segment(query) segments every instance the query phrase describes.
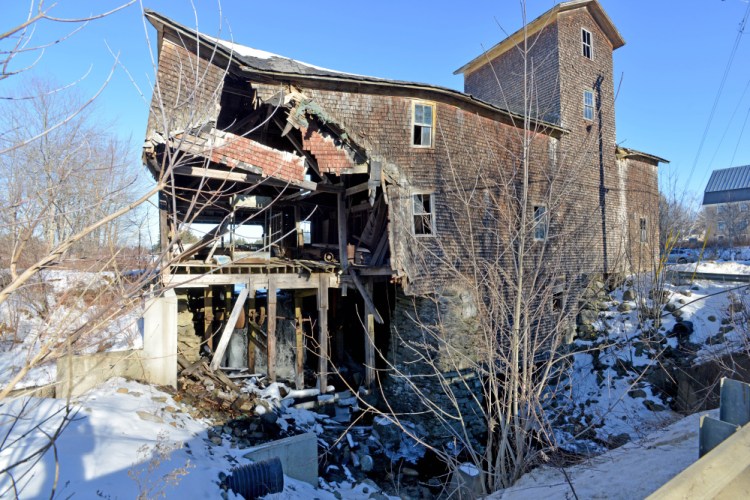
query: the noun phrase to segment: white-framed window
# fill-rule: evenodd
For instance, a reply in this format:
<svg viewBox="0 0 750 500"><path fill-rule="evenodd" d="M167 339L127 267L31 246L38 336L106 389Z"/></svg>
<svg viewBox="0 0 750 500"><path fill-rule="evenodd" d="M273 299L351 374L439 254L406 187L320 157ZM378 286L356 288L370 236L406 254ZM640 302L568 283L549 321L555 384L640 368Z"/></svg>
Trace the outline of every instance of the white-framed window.
<svg viewBox="0 0 750 500"><path fill-rule="evenodd" d="M413 234L417 236L430 236L435 234L434 227L434 195L430 193L416 193L412 195L412 206Z"/></svg>
<svg viewBox="0 0 750 500"><path fill-rule="evenodd" d="M594 95L593 90L589 89L585 89L583 93L583 113L584 119L589 121L593 121L594 117Z"/></svg>
<svg viewBox="0 0 750 500"><path fill-rule="evenodd" d="M538 206L534 206L534 240L544 240L547 238L548 228L548 216L547 211L545 206L542 205Z"/></svg>
<svg viewBox="0 0 750 500"><path fill-rule="evenodd" d="M433 103L414 101L412 108L412 146L419 147L432 147L434 131L435 107Z"/></svg>
<svg viewBox="0 0 750 500"><path fill-rule="evenodd" d="M591 32L583 28L581 30L582 54L583 56L589 59L593 59L593 52L592 39Z"/></svg>
<svg viewBox="0 0 750 500"><path fill-rule="evenodd" d="M647 242L648 240L647 219L642 217L639 222L640 240L642 242Z"/></svg>

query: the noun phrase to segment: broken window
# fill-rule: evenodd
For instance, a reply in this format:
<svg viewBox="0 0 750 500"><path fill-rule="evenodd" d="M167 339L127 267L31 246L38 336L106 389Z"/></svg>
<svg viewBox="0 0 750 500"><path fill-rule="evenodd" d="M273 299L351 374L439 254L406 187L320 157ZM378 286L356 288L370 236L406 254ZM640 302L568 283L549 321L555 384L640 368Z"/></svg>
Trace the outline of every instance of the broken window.
<svg viewBox="0 0 750 500"><path fill-rule="evenodd" d="M414 102L413 108L412 146L432 147L432 136L434 117L434 105L425 103Z"/></svg>
<svg viewBox="0 0 750 500"><path fill-rule="evenodd" d="M544 240L547 238L548 222L547 212L545 206L534 206L534 240Z"/></svg>
<svg viewBox="0 0 750 500"><path fill-rule="evenodd" d="M582 36L582 55L589 59L593 59L593 51L591 33L585 29L582 28L581 32Z"/></svg>
<svg viewBox="0 0 750 500"><path fill-rule="evenodd" d="M647 222L646 218L640 218L640 241L643 242L647 242L648 240L647 227Z"/></svg>
<svg viewBox="0 0 750 500"><path fill-rule="evenodd" d="M587 120L592 121L594 117L594 95L592 90L586 89L588 90L584 90L583 97L583 102L584 106L583 111L584 118Z"/></svg>
<svg viewBox="0 0 750 500"><path fill-rule="evenodd" d="M433 222L433 202L431 194L413 194L413 230L415 235L434 235Z"/></svg>

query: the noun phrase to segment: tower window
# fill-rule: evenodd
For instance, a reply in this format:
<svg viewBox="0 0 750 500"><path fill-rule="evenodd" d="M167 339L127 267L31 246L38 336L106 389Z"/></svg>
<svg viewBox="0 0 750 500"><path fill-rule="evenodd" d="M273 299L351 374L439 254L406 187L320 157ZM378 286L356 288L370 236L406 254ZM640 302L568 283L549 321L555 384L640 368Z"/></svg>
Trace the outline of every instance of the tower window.
<svg viewBox="0 0 750 500"><path fill-rule="evenodd" d="M584 90L583 97L583 115L586 120L593 121L594 117L594 95L592 90Z"/></svg>
<svg viewBox="0 0 750 500"><path fill-rule="evenodd" d="M582 55L589 59L593 59L593 51L591 33L585 29L582 28L581 32L582 36L581 38L582 44Z"/></svg>

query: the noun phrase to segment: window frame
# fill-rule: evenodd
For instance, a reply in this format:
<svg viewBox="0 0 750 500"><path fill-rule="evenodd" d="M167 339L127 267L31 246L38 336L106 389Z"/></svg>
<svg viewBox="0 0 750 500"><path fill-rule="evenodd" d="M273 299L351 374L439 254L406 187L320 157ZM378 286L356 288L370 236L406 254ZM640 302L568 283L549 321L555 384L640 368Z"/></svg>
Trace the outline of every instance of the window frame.
<svg viewBox="0 0 750 500"><path fill-rule="evenodd" d="M581 38L582 56L590 60L594 60L593 41L592 32L582 27L581 30ZM588 54L586 53L588 48Z"/></svg>
<svg viewBox="0 0 750 500"><path fill-rule="evenodd" d="M534 228L533 237L534 241L546 241L549 234L549 213L546 205L542 204L538 205L533 205L533 212ZM538 214L539 209L543 210L541 217ZM539 233L540 229L543 233L540 237Z"/></svg>
<svg viewBox="0 0 750 500"><path fill-rule="evenodd" d="M411 232L414 237L432 237L436 236L435 215L435 194L431 191L414 191L409 195L411 219ZM429 212L415 212L415 198L418 197L429 196ZM430 233L417 233L417 226L416 221L417 217L422 217L429 215ZM419 206L423 206L423 202Z"/></svg>
<svg viewBox="0 0 750 500"><path fill-rule="evenodd" d="M583 89L583 116L584 120L589 121L594 121L596 104L596 100L595 95L593 89ZM591 97L591 104L587 104L587 97L589 94ZM587 112L590 108L590 117L587 116Z"/></svg>
<svg viewBox="0 0 750 500"><path fill-rule="evenodd" d="M640 238L639 238L641 243L648 243L648 223L646 217L640 217L639 222L639 232Z"/></svg>
<svg viewBox="0 0 750 500"><path fill-rule="evenodd" d="M411 148L429 149L433 147L434 141L434 133L436 118L436 107L434 102L417 100L413 100L411 108ZM416 134L415 134L417 126L422 127L430 127L430 143L426 145L424 144L415 144ZM431 109L431 123L428 124L424 122L417 123L416 118L417 105Z"/></svg>

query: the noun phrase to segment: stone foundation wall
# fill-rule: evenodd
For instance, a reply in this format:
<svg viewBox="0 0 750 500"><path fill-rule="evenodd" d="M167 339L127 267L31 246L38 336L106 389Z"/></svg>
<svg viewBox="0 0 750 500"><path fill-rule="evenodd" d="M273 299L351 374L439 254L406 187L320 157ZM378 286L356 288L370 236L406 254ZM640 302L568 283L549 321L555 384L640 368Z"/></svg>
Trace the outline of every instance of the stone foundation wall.
<svg viewBox="0 0 750 500"><path fill-rule="evenodd" d="M462 436L466 430L474 440L487 430L482 410L483 396L481 380L470 367L481 353L471 339L476 336L476 311L470 295L457 290L447 290L436 297L407 297L399 290L396 297L396 305L391 324L391 341L388 353L389 360L396 368L383 386L387 402L393 411L407 415L405 419L418 425L418 430L438 446L453 441L454 435ZM443 411L450 416L442 420L435 415ZM426 363L424 357L432 360Z"/></svg>

